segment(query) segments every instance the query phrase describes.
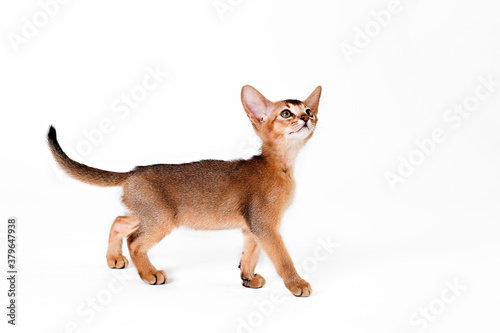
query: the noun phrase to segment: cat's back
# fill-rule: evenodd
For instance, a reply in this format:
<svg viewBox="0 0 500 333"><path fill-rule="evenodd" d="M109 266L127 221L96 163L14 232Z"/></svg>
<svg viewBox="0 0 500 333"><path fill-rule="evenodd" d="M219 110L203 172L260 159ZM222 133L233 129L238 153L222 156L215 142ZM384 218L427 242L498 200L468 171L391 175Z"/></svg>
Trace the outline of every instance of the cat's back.
<svg viewBox="0 0 500 333"><path fill-rule="evenodd" d="M191 192L202 192L208 195L221 195L229 191L240 191L243 196L247 191L258 192L267 191L277 187L283 190L293 183L293 179L280 170L273 170L262 156L257 155L247 160L234 160L230 161L216 160L203 160L195 162L179 164L160 164L136 167L132 172L129 183L142 184L146 183L164 191Z"/></svg>
<svg viewBox="0 0 500 333"><path fill-rule="evenodd" d="M154 180L158 182L167 181L173 183L209 182L228 180L233 177L238 177L242 171L242 167L246 164L245 160L224 161L222 160L200 160L202 161L178 164L157 164L153 165L136 167L133 171L134 176Z"/></svg>

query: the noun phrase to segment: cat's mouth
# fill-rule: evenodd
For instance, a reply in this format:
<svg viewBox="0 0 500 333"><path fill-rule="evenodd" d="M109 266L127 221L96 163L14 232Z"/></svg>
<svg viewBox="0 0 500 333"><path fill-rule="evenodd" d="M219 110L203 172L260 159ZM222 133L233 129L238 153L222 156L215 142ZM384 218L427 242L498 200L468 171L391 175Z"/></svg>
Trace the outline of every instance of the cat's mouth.
<svg viewBox="0 0 500 333"><path fill-rule="evenodd" d="M304 124L301 128L295 131L289 133L290 135L300 133L307 131L309 131L309 126L308 128L307 124Z"/></svg>

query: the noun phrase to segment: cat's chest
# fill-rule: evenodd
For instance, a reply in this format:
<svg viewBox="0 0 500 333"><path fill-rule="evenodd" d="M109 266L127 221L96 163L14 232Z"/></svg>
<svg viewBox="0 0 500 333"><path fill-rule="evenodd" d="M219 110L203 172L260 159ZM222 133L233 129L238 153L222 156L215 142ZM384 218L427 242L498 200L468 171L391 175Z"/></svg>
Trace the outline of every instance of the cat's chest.
<svg viewBox="0 0 500 333"><path fill-rule="evenodd" d="M272 180L267 188L267 190L270 196L275 199L276 203L281 204L284 208L288 207L291 203L293 199L295 192L295 181L292 175L288 173L282 172L275 175L273 181Z"/></svg>
<svg viewBox="0 0 500 333"><path fill-rule="evenodd" d="M291 203L295 194L295 192L296 184L294 179L293 176L289 176L286 182L286 185L284 186L286 190L286 193L284 194L286 197L286 206L288 207Z"/></svg>

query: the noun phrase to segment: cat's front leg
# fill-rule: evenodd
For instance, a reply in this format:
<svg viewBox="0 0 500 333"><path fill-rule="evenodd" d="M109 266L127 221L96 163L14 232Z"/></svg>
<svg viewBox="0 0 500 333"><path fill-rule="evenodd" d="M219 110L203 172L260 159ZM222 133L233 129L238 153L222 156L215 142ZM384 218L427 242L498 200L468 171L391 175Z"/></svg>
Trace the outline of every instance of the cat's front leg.
<svg viewBox="0 0 500 333"><path fill-rule="evenodd" d="M243 229L243 240L244 238L242 255L239 267L241 271L240 275L242 280L242 285L249 288L260 288L265 285L266 281L261 275L255 273L255 268L261 251L260 246L257 241L253 234L247 229Z"/></svg>
<svg viewBox="0 0 500 333"><path fill-rule="evenodd" d="M287 250L280 234L278 230L271 229L266 231L262 230L254 234L257 238L261 246L267 254L273 263L278 273L282 278L286 286L292 293L294 295L298 297L306 297L310 295L312 291L310 284L299 276L294 266L291 258Z"/></svg>

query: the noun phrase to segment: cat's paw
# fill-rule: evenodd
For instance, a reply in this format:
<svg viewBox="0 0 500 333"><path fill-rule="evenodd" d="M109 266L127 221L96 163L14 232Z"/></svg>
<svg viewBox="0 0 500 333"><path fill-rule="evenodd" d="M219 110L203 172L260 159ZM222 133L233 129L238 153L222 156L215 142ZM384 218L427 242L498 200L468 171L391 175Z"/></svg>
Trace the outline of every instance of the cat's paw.
<svg viewBox="0 0 500 333"><path fill-rule="evenodd" d="M124 256L122 255L118 255L120 256L113 256L107 257L107 262L109 267L112 268L120 269L125 268L127 267L129 263L128 259Z"/></svg>
<svg viewBox="0 0 500 333"><path fill-rule="evenodd" d="M312 291L310 284L306 281L302 279L287 283L286 287L291 291L294 296L301 297L307 297L311 295Z"/></svg>
<svg viewBox="0 0 500 333"><path fill-rule="evenodd" d="M145 273L140 273L142 280L149 284L154 285L166 284L167 278L166 273L162 270L158 270L156 271Z"/></svg>
<svg viewBox="0 0 500 333"><path fill-rule="evenodd" d="M244 287L251 288L260 288L264 286L266 282L266 281L262 276L258 274L254 274L254 276L250 279L242 275L241 277L242 279L242 284Z"/></svg>

